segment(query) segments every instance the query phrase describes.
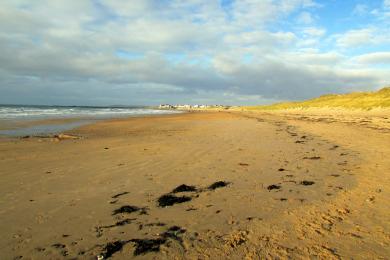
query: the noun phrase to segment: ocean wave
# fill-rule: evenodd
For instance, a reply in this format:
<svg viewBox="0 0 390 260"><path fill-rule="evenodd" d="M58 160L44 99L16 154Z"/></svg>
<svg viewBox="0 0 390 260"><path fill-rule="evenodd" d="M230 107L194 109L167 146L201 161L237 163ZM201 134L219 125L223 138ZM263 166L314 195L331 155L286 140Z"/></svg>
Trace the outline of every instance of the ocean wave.
<svg viewBox="0 0 390 260"><path fill-rule="evenodd" d="M0 106L0 119L24 119L47 118L81 117L96 118L130 116L145 115L162 114L177 113L177 111L165 110L161 110L145 108L125 108L103 107L40 107L18 106Z"/></svg>

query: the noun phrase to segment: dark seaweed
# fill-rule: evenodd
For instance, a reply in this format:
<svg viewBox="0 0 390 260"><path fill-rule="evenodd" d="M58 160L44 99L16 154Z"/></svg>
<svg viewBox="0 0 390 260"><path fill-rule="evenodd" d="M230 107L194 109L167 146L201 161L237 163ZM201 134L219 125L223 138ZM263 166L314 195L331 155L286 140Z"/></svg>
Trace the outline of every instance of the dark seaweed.
<svg viewBox="0 0 390 260"><path fill-rule="evenodd" d="M105 251L102 254L104 258L108 258L112 256L115 253L122 250L123 246L127 243L129 242L127 241L113 241L115 242L111 242L107 243L103 250Z"/></svg>
<svg viewBox="0 0 390 260"><path fill-rule="evenodd" d="M162 237L167 239L168 238L176 240L180 242L182 242L182 238L179 236L186 232L186 230L181 228L182 227L176 226L172 226L166 231L162 234Z"/></svg>
<svg viewBox="0 0 390 260"><path fill-rule="evenodd" d="M139 255L148 253L153 252L159 252L160 248L161 245L165 243L166 243L166 239L162 238L157 238L159 239L132 239L131 242L135 243L135 247L134 256L138 256Z"/></svg>
<svg viewBox="0 0 390 260"><path fill-rule="evenodd" d="M121 192L123 193L119 193L111 197L112 198L114 199L119 197L123 195L129 194L129 192Z"/></svg>
<svg viewBox="0 0 390 260"><path fill-rule="evenodd" d="M125 219L121 221L116 222L115 224L106 226L102 226L102 228L110 228L118 226L125 226L123 225L131 224L133 220L137 220L134 218L130 219L128 218L126 219Z"/></svg>
<svg viewBox="0 0 390 260"><path fill-rule="evenodd" d="M249 164L245 163L239 163L240 166L249 166Z"/></svg>
<svg viewBox="0 0 390 260"><path fill-rule="evenodd" d="M225 187L231 183L223 181L222 181L218 181L212 184L207 188L210 190L216 190L214 189Z"/></svg>
<svg viewBox="0 0 390 260"><path fill-rule="evenodd" d="M301 181L300 184L306 186L312 185L316 182L312 181L308 181L304 180L305 181Z"/></svg>
<svg viewBox="0 0 390 260"><path fill-rule="evenodd" d="M162 226L166 226L166 224L161 222L157 222L153 223L148 223L143 226L160 226L161 227Z"/></svg>
<svg viewBox="0 0 390 260"><path fill-rule="evenodd" d="M122 213L131 213L136 212L141 210L141 208L134 206L126 205L124 206L123 206L113 211L112 215L114 215Z"/></svg>
<svg viewBox="0 0 390 260"><path fill-rule="evenodd" d="M179 197L174 195L168 194L164 194L166 195L162 195L158 200L158 204L160 207L164 207L171 206L175 204L187 202L191 200L192 200L192 198L187 196L181 196Z"/></svg>
<svg viewBox="0 0 390 260"><path fill-rule="evenodd" d="M266 188L270 191L275 189L279 189L282 187L279 185L271 184L273 185L270 185Z"/></svg>
<svg viewBox="0 0 390 260"><path fill-rule="evenodd" d="M173 190L172 193L187 192L192 192L197 191L196 187L194 186L190 186L185 184L181 184L183 185L180 185Z"/></svg>
<svg viewBox="0 0 390 260"><path fill-rule="evenodd" d="M166 243L169 239L177 241L181 244L183 242L181 237L179 237L187 231L177 226L173 226L168 229L168 230L161 234L161 237L156 239L135 239L129 240L134 243L135 243L136 249L135 247L134 256L136 256L152 252L159 252L160 248L160 246Z"/></svg>
<svg viewBox="0 0 390 260"><path fill-rule="evenodd" d="M55 248L59 249L62 248L60 249L67 247L63 244L58 243L50 245Z"/></svg>

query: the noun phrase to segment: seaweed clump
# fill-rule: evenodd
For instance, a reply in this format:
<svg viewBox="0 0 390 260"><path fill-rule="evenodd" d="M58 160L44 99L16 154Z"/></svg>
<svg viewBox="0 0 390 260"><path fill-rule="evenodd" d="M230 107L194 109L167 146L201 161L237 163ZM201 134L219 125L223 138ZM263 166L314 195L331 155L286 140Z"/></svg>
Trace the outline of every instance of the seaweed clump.
<svg viewBox="0 0 390 260"><path fill-rule="evenodd" d="M218 181L212 184L207 188L210 190L216 190L214 189L225 187L229 185L231 183L223 181L222 181Z"/></svg>
<svg viewBox="0 0 390 260"><path fill-rule="evenodd" d="M305 181L301 181L300 184L306 186L312 185L316 182L312 181L308 181L304 180Z"/></svg>
<svg viewBox="0 0 390 260"><path fill-rule="evenodd" d="M277 189L277 190L281 188L281 186L279 185L274 184L270 185L266 188L270 191L276 189Z"/></svg>
<svg viewBox="0 0 390 260"><path fill-rule="evenodd" d="M192 192L197 191L196 187L195 186L185 185L187 184L183 184L181 185L180 185L173 190L172 193L187 192Z"/></svg>
<svg viewBox="0 0 390 260"><path fill-rule="evenodd" d="M141 210L141 208L134 206L128 205L124 205L126 206L123 206L113 211L112 215L116 215L122 213L131 213L136 212Z"/></svg>
<svg viewBox="0 0 390 260"><path fill-rule="evenodd" d="M177 196L170 194L164 194L166 195L162 195L158 200L158 204L160 207L164 207L171 206L175 204L187 202L192 200L192 198L187 196Z"/></svg>

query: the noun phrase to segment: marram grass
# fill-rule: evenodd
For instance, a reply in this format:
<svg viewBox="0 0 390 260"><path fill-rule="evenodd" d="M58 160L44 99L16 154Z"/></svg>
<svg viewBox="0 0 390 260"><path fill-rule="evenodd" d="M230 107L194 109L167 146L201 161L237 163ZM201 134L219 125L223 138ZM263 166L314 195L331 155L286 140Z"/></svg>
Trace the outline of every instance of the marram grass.
<svg viewBox="0 0 390 260"><path fill-rule="evenodd" d="M273 110L296 109L319 108L336 108L355 109L370 110L376 108L390 108L390 87L386 87L376 92L357 92L346 94L334 94L324 95L317 98L299 102L291 102L277 103L272 105L243 107L241 108L248 110Z"/></svg>

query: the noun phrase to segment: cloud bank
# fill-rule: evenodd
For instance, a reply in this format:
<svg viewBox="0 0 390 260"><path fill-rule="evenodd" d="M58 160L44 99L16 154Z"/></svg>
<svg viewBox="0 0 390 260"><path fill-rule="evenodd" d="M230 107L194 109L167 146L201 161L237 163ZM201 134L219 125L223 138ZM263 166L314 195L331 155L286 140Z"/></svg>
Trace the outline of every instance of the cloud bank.
<svg viewBox="0 0 390 260"><path fill-rule="evenodd" d="M0 103L54 104L71 105L107 105L118 104L151 105L162 103L195 103L256 104L307 98L331 92L340 93L355 90L373 90L390 83L390 29L389 1L381 1L371 6L362 5L352 6L336 18L328 14L334 7L327 1L301 0L189 0L185 1L173 0L82 0L76 1L54 0L3 0L0 6ZM331 23L349 24L338 29Z"/></svg>

